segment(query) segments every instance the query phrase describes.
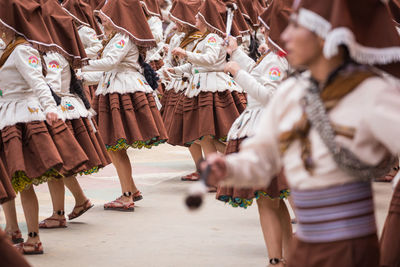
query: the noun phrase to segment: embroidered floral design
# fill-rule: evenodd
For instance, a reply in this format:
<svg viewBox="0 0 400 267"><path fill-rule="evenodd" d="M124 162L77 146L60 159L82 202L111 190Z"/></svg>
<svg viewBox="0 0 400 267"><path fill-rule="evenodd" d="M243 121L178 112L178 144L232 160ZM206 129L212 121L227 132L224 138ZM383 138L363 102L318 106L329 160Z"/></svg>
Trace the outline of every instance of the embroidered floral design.
<svg viewBox="0 0 400 267"><path fill-rule="evenodd" d="M59 70L60 69L60 65L57 61L53 60L54 61L49 62L48 67L50 69L55 69Z"/></svg>
<svg viewBox="0 0 400 267"><path fill-rule="evenodd" d="M270 80L275 81L279 80L281 77L281 72L279 68L277 67L273 67L271 68L270 68L269 72L269 76Z"/></svg>
<svg viewBox="0 0 400 267"><path fill-rule="evenodd" d="M115 44L116 48L122 49L123 47L124 49L125 43L125 42L122 38L118 43Z"/></svg>
<svg viewBox="0 0 400 267"><path fill-rule="evenodd" d="M37 68L39 64L39 60L38 59L36 56L30 56L28 59L28 63L31 67L36 68Z"/></svg>
<svg viewBox="0 0 400 267"><path fill-rule="evenodd" d="M217 42L215 37L210 37L207 41L209 45L216 45Z"/></svg>
<svg viewBox="0 0 400 267"><path fill-rule="evenodd" d="M267 193L263 191L255 191L253 199L239 198L234 198L231 196L225 195L218 197L218 201L219 200L227 203L233 207L240 207L245 208L245 209L253 204L253 201L255 197L256 201L258 199L262 196L267 197L271 199L276 199L272 197ZM284 199L289 197L290 195L290 190L281 190L278 198L280 199Z"/></svg>
<svg viewBox="0 0 400 267"><path fill-rule="evenodd" d="M39 108L35 108L27 107L29 111L31 114L36 113L40 112L39 111Z"/></svg>
<svg viewBox="0 0 400 267"><path fill-rule="evenodd" d="M94 33L90 36L90 39L97 41L98 39L97 35Z"/></svg>
<svg viewBox="0 0 400 267"><path fill-rule="evenodd" d="M72 104L68 103L64 104L66 105L61 105L61 109L63 112L70 111L74 110L75 108Z"/></svg>

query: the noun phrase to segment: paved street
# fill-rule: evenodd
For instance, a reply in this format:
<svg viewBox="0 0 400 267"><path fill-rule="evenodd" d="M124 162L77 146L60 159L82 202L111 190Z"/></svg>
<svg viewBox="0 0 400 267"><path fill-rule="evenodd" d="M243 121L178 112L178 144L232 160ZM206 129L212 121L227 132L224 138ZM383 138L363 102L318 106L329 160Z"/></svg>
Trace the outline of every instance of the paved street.
<svg viewBox="0 0 400 267"><path fill-rule="evenodd" d="M185 208L183 199L191 182L180 182L180 176L193 171L194 167L187 149L165 145L149 150L129 150L136 183L144 195L144 200L137 203L135 213L126 213L103 210L103 204L121 194L116 172L112 164L95 175L79 178L82 186L89 197L96 206L85 215L69 223L67 229L45 230L40 232L45 251L44 255L27 257L33 267L76 267L136 266L147 267L183 267L190 266L197 267L219 266L239 267L248 266L261 267L266 265L267 254L258 220L257 209L254 205L246 210L231 207L213 199L215 194L209 194L202 209L197 212L190 212ZM381 231L391 196L391 184L375 184L378 225ZM47 185L42 185L36 188L40 204L40 219L46 218L52 211ZM19 198L17 202L21 229L26 238L26 227ZM66 202L66 213L70 213L75 203L68 191ZM3 213L0 222L4 226Z"/></svg>

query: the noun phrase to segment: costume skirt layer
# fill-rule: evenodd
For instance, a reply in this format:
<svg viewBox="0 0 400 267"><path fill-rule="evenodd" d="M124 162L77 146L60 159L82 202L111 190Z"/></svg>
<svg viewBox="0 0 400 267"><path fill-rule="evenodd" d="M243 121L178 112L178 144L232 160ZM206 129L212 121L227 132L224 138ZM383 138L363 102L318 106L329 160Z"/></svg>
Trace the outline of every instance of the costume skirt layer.
<svg viewBox="0 0 400 267"><path fill-rule="evenodd" d="M19 123L15 125L6 127L1 130L0 146L2 159L12 180L12 183L15 191L21 191L33 184L37 185L44 182L52 178L59 178L63 176L71 176L84 170L84 166L87 162L88 158L76 140L73 134L61 119L51 125L41 121L37 121L26 123Z"/></svg>
<svg viewBox="0 0 400 267"><path fill-rule="evenodd" d="M379 266L379 247L377 235L374 234L363 237L340 241L323 243L312 243L304 242L296 238L292 241L290 257L287 266L292 267L304 266L311 267L337 267L335 266L348 267L362 266L365 267L374 267Z"/></svg>
<svg viewBox="0 0 400 267"><path fill-rule="evenodd" d="M67 126L74 135L77 141L85 153L89 160L82 167L85 174L93 173L106 166L112 162L108 155L106 148L102 139L99 132L98 132L96 123L94 119L88 118L79 118L81 119L67 120L66 122Z"/></svg>
<svg viewBox="0 0 400 267"><path fill-rule="evenodd" d="M201 92L196 96L192 97L188 97L184 95L180 96L175 108L174 117L169 128L170 138L169 143L173 145L181 145L190 146L194 141L202 139L205 136L212 136L217 139L221 140L225 140L231 126L236 119L244 110L246 106L246 98L245 94L235 91L226 90L221 92Z"/></svg>
<svg viewBox="0 0 400 267"><path fill-rule="evenodd" d="M400 183L398 183L396 187L390 204L388 216L387 216L382 234L380 243L381 251L381 255L380 266L385 267L391 267L400 266Z"/></svg>
<svg viewBox="0 0 400 267"><path fill-rule="evenodd" d="M166 141L168 137L159 111L152 93L136 92L124 94L114 93L103 95L97 95L94 102L93 107L97 113L96 120L100 134L108 150L116 151L122 149L127 149L128 147L139 148L145 147L150 148Z"/></svg>
<svg viewBox="0 0 400 267"><path fill-rule="evenodd" d="M11 180L0 158L0 204L2 204L15 198L16 196L15 192L12 186Z"/></svg>
<svg viewBox="0 0 400 267"><path fill-rule="evenodd" d="M288 187L286 180L282 171L278 176L273 179L268 187L258 188L245 189L241 188L230 187L224 186L218 186L217 191L216 198L219 200L227 203L234 207L241 207L246 208L252 205L254 199L258 199L263 196L268 197L272 199L278 198L282 199L288 197L290 193ZM241 138L239 139L229 141L226 150L225 154L238 153L240 145L245 138Z"/></svg>

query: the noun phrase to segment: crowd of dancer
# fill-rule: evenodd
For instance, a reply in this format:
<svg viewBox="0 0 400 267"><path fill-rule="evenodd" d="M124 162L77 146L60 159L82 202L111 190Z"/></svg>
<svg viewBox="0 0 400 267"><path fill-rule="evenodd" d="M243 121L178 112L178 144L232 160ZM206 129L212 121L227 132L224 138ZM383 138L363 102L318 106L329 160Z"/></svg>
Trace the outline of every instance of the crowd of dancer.
<svg viewBox="0 0 400 267"><path fill-rule="evenodd" d="M400 184L394 179L394 192L381 240L378 240L370 182L398 169L400 110L400 2L373 0L172 0L0 0L0 198L6 221L4 232L0 230L0 266L29 266L20 254L42 254L44 250L39 235L39 228L67 228L64 206L66 186L75 199L75 206L68 216L69 221L75 219L93 207L79 183L79 177L97 172L112 163L117 171L121 187L121 196L103 206L105 210L134 211L135 203L143 198L134 181L127 149L151 148L164 143L188 147L197 171L182 177L182 181L199 181L201 170L211 169L207 182L209 192L216 192L216 199L235 207L247 208L256 201L268 254L267 266L400 266ZM39 223L39 205L33 186L48 183L54 213ZM29 236L24 240L17 222L15 198L19 192ZM293 235L291 219L284 199L288 199L296 215L297 231Z"/></svg>

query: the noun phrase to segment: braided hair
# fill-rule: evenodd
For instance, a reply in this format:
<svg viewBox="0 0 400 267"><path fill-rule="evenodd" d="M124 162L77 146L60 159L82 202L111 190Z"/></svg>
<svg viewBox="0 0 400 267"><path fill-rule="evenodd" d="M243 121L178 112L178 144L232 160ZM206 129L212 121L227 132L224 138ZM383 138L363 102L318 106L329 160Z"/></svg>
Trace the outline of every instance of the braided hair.
<svg viewBox="0 0 400 267"><path fill-rule="evenodd" d="M140 53L139 58L139 63L140 65L143 69L143 74L146 80L152 89L155 90L158 88L158 84L159 78L157 74L148 63L145 62L142 55Z"/></svg>

